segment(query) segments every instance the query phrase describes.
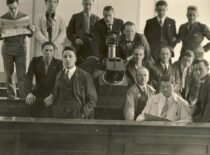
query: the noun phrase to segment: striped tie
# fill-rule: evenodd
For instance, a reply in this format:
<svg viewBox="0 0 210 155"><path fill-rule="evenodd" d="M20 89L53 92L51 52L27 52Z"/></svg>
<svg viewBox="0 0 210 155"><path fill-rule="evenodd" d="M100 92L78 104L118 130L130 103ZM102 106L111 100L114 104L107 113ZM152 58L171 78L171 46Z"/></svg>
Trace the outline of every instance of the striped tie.
<svg viewBox="0 0 210 155"><path fill-rule="evenodd" d="M167 114L169 106L169 102L168 98L166 98L165 103L163 107L161 112L161 116L166 118L167 116Z"/></svg>

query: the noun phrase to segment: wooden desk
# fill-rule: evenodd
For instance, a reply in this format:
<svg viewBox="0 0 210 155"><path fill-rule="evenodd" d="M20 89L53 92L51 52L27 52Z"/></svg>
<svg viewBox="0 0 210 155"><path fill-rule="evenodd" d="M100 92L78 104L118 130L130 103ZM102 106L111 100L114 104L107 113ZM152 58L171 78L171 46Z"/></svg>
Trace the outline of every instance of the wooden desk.
<svg viewBox="0 0 210 155"><path fill-rule="evenodd" d="M178 123L150 122L142 122L108 121L91 120L87 121L83 120L70 120L48 119L19 118L11 117L0 117L0 154L5 155L210 155L210 124Z"/></svg>

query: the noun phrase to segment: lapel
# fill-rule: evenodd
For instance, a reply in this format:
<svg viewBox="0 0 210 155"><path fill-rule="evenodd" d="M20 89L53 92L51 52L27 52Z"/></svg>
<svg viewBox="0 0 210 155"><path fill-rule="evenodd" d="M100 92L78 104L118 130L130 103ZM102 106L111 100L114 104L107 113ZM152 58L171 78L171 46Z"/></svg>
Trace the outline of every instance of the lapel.
<svg viewBox="0 0 210 155"><path fill-rule="evenodd" d="M85 20L84 19L85 17L83 12L80 12L79 16L79 20L82 27L84 30Z"/></svg>
<svg viewBox="0 0 210 155"><path fill-rule="evenodd" d="M181 65L181 61L179 61L178 64L178 70L180 75L180 79L182 77L183 73L183 71Z"/></svg>
<svg viewBox="0 0 210 155"><path fill-rule="evenodd" d="M40 57L39 69L38 67L39 70L40 68L41 75L45 75L46 77L45 67L44 60L43 62L43 57Z"/></svg>
<svg viewBox="0 0 210 155"><path fill-rule="evenodd" d="M154 16L153 21L153 22L156 28L158 29L162 28L161 27L156 16L155 18ZM165 24L165 21L164 22Z"/></svg>
<svg viewBox="0 0 210 155"><path fill-rule="evenodd" d="M126 39L124 34L122 37L122 42L121 46L124 52L125 50L126 53L125 54L127 55L127 44Z"/></svg>
<svg viewBox="0 0 210 155"><path fill-rule="evenodd" d="M53 57L48 68L47 74L45 74L49 76L52 72L53 73L54 68L55 70L55 64L54 66L55 62L55 59Z"/></svg>

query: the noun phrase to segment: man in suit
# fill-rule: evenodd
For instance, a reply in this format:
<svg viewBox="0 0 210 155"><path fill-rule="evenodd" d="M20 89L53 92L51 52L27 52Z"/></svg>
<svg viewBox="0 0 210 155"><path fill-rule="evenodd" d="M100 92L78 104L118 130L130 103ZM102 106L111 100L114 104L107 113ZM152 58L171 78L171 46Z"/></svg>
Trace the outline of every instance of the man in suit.
<svg viewBox="0 0 210 155"><path fill-rule="evenodd" d="M110 34L114 33L118 35L119 37L122 33L123 27L123 20L115 18L114 17L114 8L111 6L106 6L103 11L103 18L97 22L96 23L94 26L94 35L93 40L91 44L93 55L101 59L107 58L108 54L108 48L106 42L106 37Z"/></svg>
<svg viewBox="0 0 210 155"><path fill-rule="evenodd" d="M167 7L167 2L163 0L161 0L156 3L156 10L157 16L151 19L147 20L146 25L144 31L144 33L150 46L151 50L151 54L154 60L157 61L158 61L159 52L160 48L164 46L168 46L173 49L175 46L177 41L176 37L177 35L176 31L176 27L175 20L168 17L166 17ZM174 56L174 53L172 53L172 56Z"/></svg>
<svg viewBox="0 0 210 155"><path fill-rule="evenodd" d="M62 57L62 54L63 44L66 38L66 27L64 19L59 15L57 14L56 10L58 6L59 2L59 0L45 0L46 10L46 12L45 13L38 16L35 21L36 29L36 34L35 32L36 38L36 39L38 42L37 47L36 56L40 56L41 55L40 48L43 43L47 41L51 41L55 44L57 49L55 52L55 57L59 59L63 58Z"/></svg>
<svg viewBox="0 0 210 155"><path fill-rule="evenodd" d="M172 121L181 122L191 122L192 120L189 107L187 101L186 101L180 96L174 92L175 80L173 76L169 75L165 75L161 77L160 82L161 88L161 92L158 94L154 96L153 96L149 99L148 100L144 109L140 115L138 116L136 120L139 121L147 121L146 113L147 114L165 118Z"/></svg>
<svg viewBox="0 0 210 155"><path fill-rule="evenodd" d="M92 55L91 50L90 43L92 39L93 33L93 27L96 22L100 20L100 18L96 15L91 12L91 9L94 2L94 0L83 0L83 4L82 2L83 7L83 11L79 13L75 14L73 14L69 23L67 30L67 36L68 38L74 46L75 47L76 47L78 52L77 55L78 59L77 60L77 65L83 63L88 56Z"/></svg>
<svg viewBox="0 0 210 155"><path fill-rule="evenodd" d="M188 22L180 26L178 35L178 39L182 41L182 47L180 57L181 58L185 50L191 50L195 52L196 52L196 49L200 47L205 37L206 38L209 40L210 40L210 31L208 27L204 24L201 23L197 21L198 16L199 16L197 7L195 6L189 6L187 9L187 14ZM203 46L203 51L207 52L210 48L210 42Z"/></svg>
<svg viewBox="0 0 210 155"><path fill-rule="evenodd" d="M149 85L147 84L149 79L149 71L144 67L140 67L137 71L136 80L137 78L137 83L136 83L129 88L127 92L126 103L125 102L124 112L125 120L136 120L137 116L140 115L144 108L148 99L155 95L155 89Z"/></svg>
<svg viewBox="0 0 210 155"><path fill-rule="evenodd" d="M79 68L75 66L76 60L77 60L75 48L71 47L65 47L62 53L63 57L64 70L57 74L54 92L49 97L48 95L47 103L48 105L52 105L53 101L55 102L53 106L53 116L56 118L80 119L86 119L93 118L94 110L95 105L96 107L97 100L97 96L93 80L90 74Z"/></svg>
<svg viewBox="0 0 210 155"><path fill-rule="evenodd" d="M119 37L119 42L117 55L123 59L127 59L129 61L131 58L133 53L134 47L138 45L142 45L145 49L145 57L148 61L149 60L151 55L150 50L149 44L148 43L144 35L136 32L136 27L134 23L129 21L124 24L123 33L123 35Z"/></svg>
<svg viewBox="0 0 210 155"><path fill-rule="evenodd" d="M55 45L51 42L48 41L44 43L43 42L42 49L43 56L38 57L34 57L30 63L26 77L25 81L26 91L28 95L27 94L26 100L26 104L30 105L30 116L33 117L52 117L52 111L51 107L46 106L46 97L50 95L52 92L54 88L57 73L62 70L62 61L55 58L54 57ZM35 86L36 87L32 88L33 79L35 76L36 82Z"/></svg>
<svg viewBox="0 0 210 155"><path fill-rule="evenodd" d="M17 76L17 80L19 89L19 97L23 99L24 98L25 98L24 86L24 82L26 71L26 56L27 52L26 41L26 36L31 38L33 34L32 29L33 29L31 25L29 25L27 29L31 30L31 34L27 35L19 35L8 37L2 38L1 36L1 40L3 40L2 49L2 53L3 59L4 69L6 76L7 95L8 99L14 99L17 97L16 93L16 89L14 75L14 63L16 67ZM8 20L19 20L29 16L25 14L18 10L19 5L19 1L17 0L7 0L7 5L9 9L9 12L0 17L3 19ZM0 26L0 33L4 30Z"/></svg>
<svg viewBox="0 0 210 155"><path fill-rule="evenodd" d="M193 116L194 121L199 122L210 122L210 74L208 73L209 71L209 62L204 59L196 59L193 63L193 67L196 74L200 79L201 81L201 83L197 100L196 102L194 111L192 116Z"/></svg>

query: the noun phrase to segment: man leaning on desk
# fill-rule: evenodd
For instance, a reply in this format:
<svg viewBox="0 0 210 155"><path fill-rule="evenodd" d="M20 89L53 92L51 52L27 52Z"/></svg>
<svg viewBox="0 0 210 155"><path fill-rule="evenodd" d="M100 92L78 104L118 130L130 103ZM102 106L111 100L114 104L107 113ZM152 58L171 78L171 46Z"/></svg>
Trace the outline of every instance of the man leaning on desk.
<svg viewBox="0 0 210 155"><path fill-rule="evenodd" d="M177 95L174 91L174 87L175 81L173 76L169 75L163 75L160 80L160 93L150 98L147 103L142 113L138 116L136 120L139 121L147 121L147 117L146 119L147 114L155 116L162 118L164 118L171 121L182 122L190 122L192 121L189 107L187 101L184 100L181 96Z"/></svg>

